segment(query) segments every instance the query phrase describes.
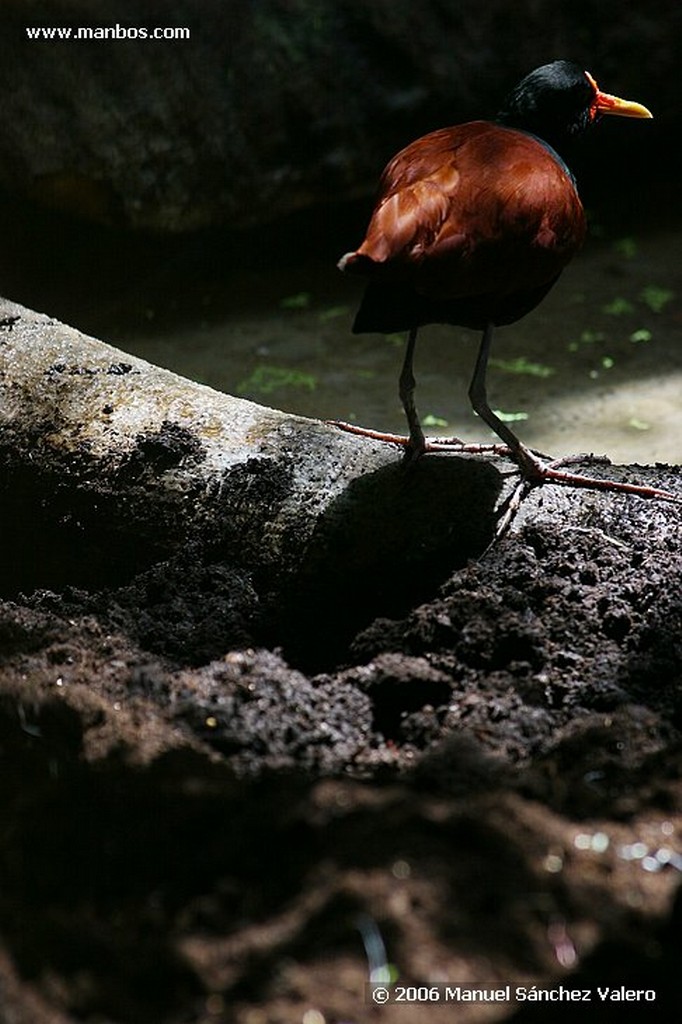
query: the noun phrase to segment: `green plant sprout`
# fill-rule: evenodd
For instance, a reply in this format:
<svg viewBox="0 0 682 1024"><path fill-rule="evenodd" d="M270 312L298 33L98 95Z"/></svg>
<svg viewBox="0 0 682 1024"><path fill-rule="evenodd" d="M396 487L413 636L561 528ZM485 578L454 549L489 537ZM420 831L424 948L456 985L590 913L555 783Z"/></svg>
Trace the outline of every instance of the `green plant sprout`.
<svg viewBox="0 0 682 1024"><path fill-rule="evenodd" d="M449 424L447 420L434 414L429 413L423 418L422 423L423 426L429 428L447 428Z"/></svg>
<svg viewBox="0 0 682 1024"><path fill-rule="evenodd" d="M618 254L629 259L633 258L638 253L638 245L635 239L631 237L624 237L614 242L613 247Z"/></svg>
<svg viewBox="0 0 682 1024"><path fill-rule="evenodd" d="M315 390L317 383L316 377L309 373L292 368L263 365L255 368L251 374L237 385L237 392L244 393L266 395L285 388L294 388L311 391Z"/></svg>
<svg viewBox="0 0 682 1024"><path fill-rule="evenodd" d="M523 356L508 360L494 358L490 359L490 365L509 373L521 375L526 375L541 378L547 378L555 373L554 368L543 364L530 361Z"/></svg>
<svg viewBox="0 0 682 1024"><path fill-rule="evenodd" d="M641 328L631 333L629 337L630 342L634 343L647 342L651 340L653 336L651 331L645 328Z"/></svg>
<svg viewBox="0 0 682 1024"><path fill-rule="evenodd" d="M608 303L602 306L602 312L608 315L615 316L620 316L629 314L633 312L635 307L628 299L618 296Z"/></svg>
<svg viewBox="0 0 682 1024"><path fill-rule="evenodd" d="M656 314L660 313L671 300L675 297L675 293L670 289L652 284L644 287L641 291L639 296L642 301Z"/></svg>
<svg viewBox="0 0 682 1024"><path fill-rule="evenodd" d="M311 294L308 292L301 292L285 297L280 300L280 308L288 310L300 310L309 308L311 300Z"/></svg>
<svg viewBox="0 0 682 1024"><path fill-rule="evenodd" d="M511 423L525 421L529 419L529 413L521 411L511 412L506 412L495 408L494 413L502 422Z"/></svg>
<svg viewBox="0 0 682 1024"><path fill-rule="evenodd" d="M318 315L319 321L323 323L345 315L349 312L349 307L346 305L340 305L336 306L333 306L321 311Z"/></svg>

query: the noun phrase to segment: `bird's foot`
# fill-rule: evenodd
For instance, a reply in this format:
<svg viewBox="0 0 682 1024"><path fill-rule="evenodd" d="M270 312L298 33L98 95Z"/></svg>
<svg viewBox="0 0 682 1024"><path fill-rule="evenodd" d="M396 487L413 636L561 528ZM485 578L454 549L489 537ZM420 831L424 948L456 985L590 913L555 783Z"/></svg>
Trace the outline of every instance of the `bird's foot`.
<svg viewBox="0 0 682 1024"><path fill-rule="evenodd" d="M682 496L652 486L589 476L568 471L564 467L586 462L598 465L611 465L610 460L605 456L583 455L572 455L553 460L543 458L521 445L518 450L509 453L519 468L525 483L530 487L545 484L552 484L615 493L632 494L643 498L663 500L682 505Z"/></svg>
<svg viewBox="0 0 682 1024"><path fill-rule="evenodd" d="M424 436L421 432L413 436L408 437L403 452L402 461L402 465L407 467L415 465L420 458L426 453L427 448Z"/></svg>
<svg viewBox="0 0 682 1024"><path fill-rule="evenodd" d="M563 467L577 464L612 465L611 460L606 456L596 456L592 454L569 455L555 460L550 460L522 446L518 452L507 452L520 469L521 478L498 511L497 524L493 543L499 540L506 532L525 498L533 487L545 484L553 484L616 493L632 494L642 498L663 500L682 505L682 498L665 490L645 485L592 477L565 471Z"/></svg>
<svg viewBox="0 0 682 1024"><path fill-rule="evenodd" d="M467 443L456 437L446 438L425 438L423 445L414 443L409 436L377 431L338 420L329 420L329 424L351 433L402 447L406 453L406 461L412 462L422 454L442 452L491 455L513 459L522 474L521 491L544 484L550 484L616 493L632 494L643 498L663 500L682 505L682 497L662 489L646 485L593 477L568 471L564 467L576 464L611 465L609 457L590 454L569 455L556 460L519 444L517 451L502 443Z"/></svg>
<svg viewBox="0 0 682 1024"><path fill-rule="evenodd" d="M378 431L339 420L326 420L325 422L330 425L349 433L385 443L390 443L403 447L407 447L410 439L407 435L402 435Z"/></svg>
<svg viewBox="0 0 682 1024"><path fill-rule="evenodd" d="M509 457L511 453L509 448L501 443L482 443L466 442L457 437L425 437L423 444L414 445L409 435L397 434L379 431L338 420L327 420L326 423L353 434L386 443L393 444L406 449L413 448L412 460L416 455L439 452L451 452L469 454L482 454Z"/></svg>
<svg viewBox="0 0 682 1024"><path fill-rule="evenodd" d="M430 439L424 436L420 428L412 435L397 434L379 431L338 420L327 420L326 423L353 434L386 443L394 444L405 449L406 461L413 461L428 452L448 450L470 450L458 437ZM478 446L472 446L471 450L478 451Z"/></svg>

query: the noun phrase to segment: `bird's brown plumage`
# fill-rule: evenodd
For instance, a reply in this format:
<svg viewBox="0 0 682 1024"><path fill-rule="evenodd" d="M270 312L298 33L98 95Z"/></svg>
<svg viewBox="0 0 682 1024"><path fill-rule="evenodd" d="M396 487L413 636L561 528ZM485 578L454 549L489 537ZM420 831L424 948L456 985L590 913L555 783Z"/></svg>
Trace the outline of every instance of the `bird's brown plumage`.
<svg viewBox="0 0 682 1024"><path fill-rule="evenodd" d="M538 461L489 405L486 378L494 327L516 321L538 305L582 243L586 232L585 215L571 174L561 156L603 113L638 118L652 118L644 105L601 92L594 78L574 62L558 60L542 66L525 76L507 96L495 122L474 122L430 133L408 146L389 162L382 176L379 196L363 245L340 260L340 268L369 278L353 327L354 333L409 330L398 390L410 431L405 453L410 460L426 451L426 441L416 408L413 364L418 328L429 323L446 323L481 329L483 333L469 392L472 408L499 437L530 480L556 479L558 470Z"/></svg>
<svg viewBox="0 0 682 1024"><path fill-rule="evenodd" d="M390 161L381 178L378 200L362 245L340 262L344 270L358 273L377 283L358 315L355 330L395 330L438 321L474 326L512 322L537 304L584 241L586 218L569 170L551 149L527 133L488 122L474 122L433 132L408 145ZM413 302L406 301L405 289L412 294Z"/></svg>

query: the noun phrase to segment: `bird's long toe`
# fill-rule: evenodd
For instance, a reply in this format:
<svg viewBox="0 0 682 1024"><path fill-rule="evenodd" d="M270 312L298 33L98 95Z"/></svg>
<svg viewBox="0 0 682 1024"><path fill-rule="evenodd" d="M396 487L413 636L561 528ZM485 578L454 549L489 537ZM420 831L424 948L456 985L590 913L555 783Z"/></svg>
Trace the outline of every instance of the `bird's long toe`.
<svg viewBox="0 0 682 1024"><path fill-rule="evenodd" d="M610 464L610 460L605 457L583 456L570 456L557 460L545 461L521 445L518 451L509 453L519 468L523 478L529 486L535 486L549 484L615 493L629 494L644 498L669 501L678 504L682 504L681 497L665 490L647 485L606 478L595 477L569 471L562 467L581 461L599 465Z"/></svg>

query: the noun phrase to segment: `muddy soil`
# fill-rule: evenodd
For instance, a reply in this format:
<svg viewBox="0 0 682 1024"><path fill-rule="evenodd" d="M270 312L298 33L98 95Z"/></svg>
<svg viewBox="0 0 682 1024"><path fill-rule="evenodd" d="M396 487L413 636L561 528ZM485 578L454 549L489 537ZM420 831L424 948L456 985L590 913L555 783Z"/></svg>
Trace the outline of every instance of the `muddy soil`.
<svg viewBox="0 0 682 1024"><path fill-rule="evenodd" d="M662 503L545 488L529 497L508 536L399 618L375 617L326 665L304 665L305 638L320 644L314 607L301 617L296 643L284 642L260 616L253 584L197 546L114 587L6 593L0 609L0 735L2 823L0 830L0 1021L4 1024L343 1024L509 1020L670 1021L680 1009L682 834L682 605L679 509ZM590 1006L518 1000L482 1004L374 1005L365 992L371 972L387 968L400 985L465 984L572 990L590 995ZM657 471L657 482L682 491L679 471ZM623 987L648 993L647 1002L624 1002Z"/></svg>

